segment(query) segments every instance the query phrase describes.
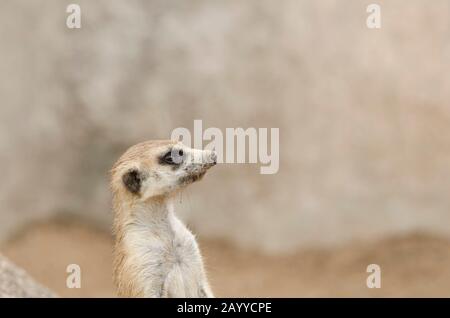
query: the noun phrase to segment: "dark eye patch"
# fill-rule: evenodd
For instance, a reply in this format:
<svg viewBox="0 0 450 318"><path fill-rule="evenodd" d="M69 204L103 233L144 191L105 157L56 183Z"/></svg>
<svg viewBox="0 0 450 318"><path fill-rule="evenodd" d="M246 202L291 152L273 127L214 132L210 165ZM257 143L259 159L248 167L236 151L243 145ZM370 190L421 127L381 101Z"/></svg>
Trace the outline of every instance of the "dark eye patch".
<svg viewBox="0 0 450 318"><path fill-rule="evenodd" d="M159 163L162 165L166 165L179 166L183 161L183 159L184 153L182 149L176 149L172 148L167 152L162 155L159 159Z"/></svg>

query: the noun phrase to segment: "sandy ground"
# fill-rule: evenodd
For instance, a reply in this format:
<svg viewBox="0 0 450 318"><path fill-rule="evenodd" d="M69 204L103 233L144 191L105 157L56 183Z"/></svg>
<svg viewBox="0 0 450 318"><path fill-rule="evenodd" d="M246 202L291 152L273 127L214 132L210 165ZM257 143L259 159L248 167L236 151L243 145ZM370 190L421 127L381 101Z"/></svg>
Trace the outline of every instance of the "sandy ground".
<svg viewBox="0 0 450 318"><path fill-rule="evenodd" d="M368 244L353 244L336 249L317 249L300 251L291 255L269 256L236 248L224 242L216 241L201 241L200 245L204 255L211 282L216 295L226 297L269 297L354 296L358 297L399 296L450 296L450 240L416 234ZM76 222L53 221L28 226L0 247L1 251L19 265L26 269L40 282L54 290L61 296L72 297L103 297L114 296L114 289L111 280L111 252L112 242L109 234ZM382 285L380 289L367 289L366 284L366 266L372 263L380 264L382 271ZM68 289L65 284L67 275L66 266L72 263L80 264L82 272L82 285L80 289Z"/></svg>

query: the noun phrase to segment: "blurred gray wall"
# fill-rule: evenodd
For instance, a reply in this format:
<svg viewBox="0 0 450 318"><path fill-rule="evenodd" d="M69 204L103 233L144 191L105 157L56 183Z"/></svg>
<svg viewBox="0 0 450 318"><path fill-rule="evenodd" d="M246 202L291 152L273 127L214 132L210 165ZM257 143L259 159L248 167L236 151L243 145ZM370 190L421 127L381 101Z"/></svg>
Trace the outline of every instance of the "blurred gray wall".
<svg viewBox="0 0 450 318"><path fill-rule="evenodd" d="M450 231L450 2L445 0L351 1L249 0L123 1L33 1L1 0L0 5L0 161L2 168L0 187L0 237L5 238L24 223L56 215L77 215L108 228L111 218L108 188L108 169L128 146L146 139L167 139L175 127L193 128L193 119L202 119L204 127L280 127L280 171L274 175L259 175L259 165L220 165L200 183L191 187L180 199L179 213L200 236L226 238L242 245L277 251L310 245L337 244L353 239L376 239L383 236L418 230L447 235ZM72 31L65 26L66 6L71 3L79 3L82 10L82 29ZM366 27L366 6L378 2L382 7L382 29L372 31Z"/></svg>

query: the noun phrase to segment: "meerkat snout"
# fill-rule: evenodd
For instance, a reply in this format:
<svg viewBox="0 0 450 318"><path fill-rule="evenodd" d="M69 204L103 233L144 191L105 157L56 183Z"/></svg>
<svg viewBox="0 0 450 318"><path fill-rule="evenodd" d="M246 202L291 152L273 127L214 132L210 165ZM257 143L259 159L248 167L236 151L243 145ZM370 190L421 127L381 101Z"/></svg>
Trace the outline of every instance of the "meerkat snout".
<svg viewBox="0 0 450 318"><path fill-rule="evenodd" d="M210 164L213 166L217 164L217 153L215 151L211 151L209 158L210 158Z"/></svg>

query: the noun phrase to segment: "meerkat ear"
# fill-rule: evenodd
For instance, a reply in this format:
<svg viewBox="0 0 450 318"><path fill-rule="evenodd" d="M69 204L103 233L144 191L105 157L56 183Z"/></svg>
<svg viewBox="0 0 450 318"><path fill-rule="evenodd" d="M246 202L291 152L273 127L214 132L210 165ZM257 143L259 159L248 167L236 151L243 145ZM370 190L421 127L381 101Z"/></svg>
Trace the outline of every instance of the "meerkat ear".
<svg viewBox="0 0 450 318"><path fill-rule="evenodd" d="M141 173L136 169L130 169L122 176L122 180L124 185L130 192L134 194L138 194L140 192L142 180Z"/></svg>

